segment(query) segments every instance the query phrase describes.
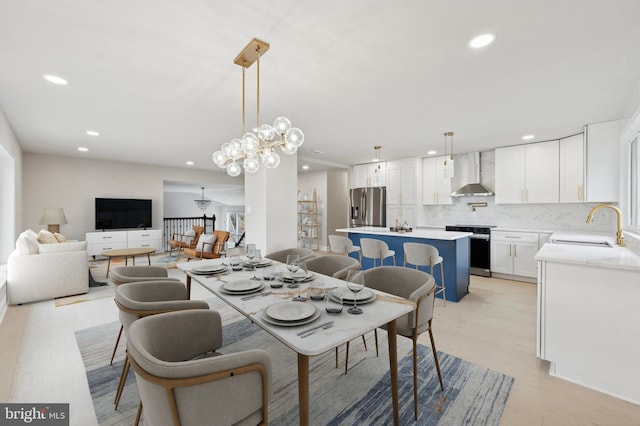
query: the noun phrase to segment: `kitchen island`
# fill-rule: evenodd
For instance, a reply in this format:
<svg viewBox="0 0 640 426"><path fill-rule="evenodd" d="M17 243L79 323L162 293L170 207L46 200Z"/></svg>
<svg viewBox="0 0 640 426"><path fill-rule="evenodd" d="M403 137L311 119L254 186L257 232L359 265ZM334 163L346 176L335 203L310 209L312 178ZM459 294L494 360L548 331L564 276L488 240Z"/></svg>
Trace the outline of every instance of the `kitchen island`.
<svg viewBox="0 0 640 426"><path fill-rule="evenodd" d="M615 238L611 238L611 246L591 245L576 239L576 244L546 243L535 256L538 262L537 333L537 356L550 362L549 374L611 395L640 405L640 388L638 380L640 372L640 257L633 251L624 247L615 246Z"/></svg>
<svg viewBox="0 0 640 426"><path fill-rule="evenodd" d="M471 233L436 230L428 230L422 229L404 233L392 232L388 228L376 227L360 227L356 228L348 228L336 229L337 232L346 232L354 245L361 246L360 238L370 238L382 240L388 244L390 249L395 251L396 265L402 267L404 259L403 243L410 242L429 244L437 248L444 260L443 262L447 301L458 302L469 292L470 252L470 239ZM373 260L362 258L362 269L369 269L373 267ZM434 278L440 283L439 265L434 270ZM393 265L392 258L386 258L384 265ZM430 273L430 267L419 267L420 270ZM351 257L358 258L358 253L352 253Z"/></svg>

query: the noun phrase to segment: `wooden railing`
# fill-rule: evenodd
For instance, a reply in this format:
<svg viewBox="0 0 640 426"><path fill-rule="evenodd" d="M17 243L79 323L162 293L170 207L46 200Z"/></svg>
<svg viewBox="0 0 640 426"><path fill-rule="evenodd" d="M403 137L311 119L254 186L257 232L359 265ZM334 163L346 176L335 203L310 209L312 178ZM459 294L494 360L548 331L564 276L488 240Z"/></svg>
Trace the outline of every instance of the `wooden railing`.
<svg viewBox="0 0 640 426"><path fill-rule="evenodd" d="M216 219L215 215L208 217L204 215L201 217L165 218L163 220L163 238L165 251L169 251L168 241L174 233L179 233L183 234L193 228L193 226L204 226L205 230L204 233L210 233L214 232Z"/></svg>

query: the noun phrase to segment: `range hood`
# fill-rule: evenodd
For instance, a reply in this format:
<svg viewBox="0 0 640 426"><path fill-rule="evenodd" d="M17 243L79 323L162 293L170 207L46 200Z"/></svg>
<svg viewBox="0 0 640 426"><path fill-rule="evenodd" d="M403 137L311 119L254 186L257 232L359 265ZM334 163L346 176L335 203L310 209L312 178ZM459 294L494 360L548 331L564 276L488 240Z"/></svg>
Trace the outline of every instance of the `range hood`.
<svg viewBox="0 0 640 426"><path fill-rule="evenodd" d="M467 154L468 162L468 169L469 183L463 186L451 194L452 197L490 196L494 195L492 191L480 183L480 153L477 152Z"/></svg>

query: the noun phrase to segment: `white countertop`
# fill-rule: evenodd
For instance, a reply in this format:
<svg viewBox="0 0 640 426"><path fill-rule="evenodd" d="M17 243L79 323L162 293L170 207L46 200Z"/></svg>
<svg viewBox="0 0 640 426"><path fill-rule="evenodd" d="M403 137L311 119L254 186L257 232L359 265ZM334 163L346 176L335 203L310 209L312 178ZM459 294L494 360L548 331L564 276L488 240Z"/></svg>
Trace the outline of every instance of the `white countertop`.
<svg viewBox="0 0 640 426"><path fill-rule="evenodd" d="M559 244L550 242L543 245L534 258L540 261L556 262L607 268L640 271L640 257L638 254L626 247L620 247L614 244L613 247L591 246L576 244ZM615 238L609 234L593 233L588 234L575 232L557 232L552 235L550 239L572 239L576 241L589 241L603 239L615 244Z"/></svg>
<svg viewBox="0 0 640 426"><path fill-rule="evenodd" d="M379 235L395 237L416 238L424 239L445 240L451 241L471 236L473 233L463 232L419 229L403 233L389 231L389 228L383 227L359 227L357 228L346 228L336 229L336 232L358 233Z"/></svg>

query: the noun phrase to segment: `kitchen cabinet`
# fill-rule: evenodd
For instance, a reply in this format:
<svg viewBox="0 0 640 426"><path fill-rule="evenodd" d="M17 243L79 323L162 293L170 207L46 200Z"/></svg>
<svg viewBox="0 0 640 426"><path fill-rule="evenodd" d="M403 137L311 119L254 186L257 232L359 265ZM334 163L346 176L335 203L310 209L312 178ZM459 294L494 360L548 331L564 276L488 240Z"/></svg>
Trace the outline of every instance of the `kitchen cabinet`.
<svg viewBox="0 0 640 426"><path fill-rule="evenodd" d="M427 157L422 159L422 203L425 205L452 204L451 189L451 178L445 176L445 168L444 166L445 156Z"/></svg>
<svg viewBox="0 0 640 426"><path fill-rule="evenodd" d="M420 158L406 158L408 159L396 160L387 162L387 177L386 181L387 193L387 204L397 204L412 205L417 204L417 184L419 180L420 162Z"/></svg>
<svg viewBox="0 0 640 426"><path fill-rule="evenodd" d="M586 142L586 202L619 202L619 158L620 136L620 122L616 120L607 122L592 124L585 126Z"/></svg>
<svg viewBox="0 0 640 426"><path fill-rule="evenodd" d="M373 187L384 186L386 185L386 162L374 162L376 163L371 163L356 165L352 166L351 184L351 188Z"/></svg>
<svg viewBox="0 0 640 426"><path fill-rule="evenodd" d="M559 199L559 140L501 148L496 148L495 153L495 203L558 203Z"/></svg>
<svg viewBox="0 0 640 426"><path fill-rule="evenodd" d="M491 231L491 269L492 275L502 274L511 276L527 278L525 281L535 282L537 275L537 264L535 256L539 248L539 233L535 232L499 231Z"/></svg>
<svg viewBox="0 0 640 426"><path fill-rule="evenodd" d="M560 139L559 144L559 203L571 203L584 202L585 161L584 134L580 134Z"/></svg>

